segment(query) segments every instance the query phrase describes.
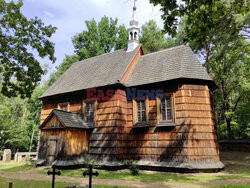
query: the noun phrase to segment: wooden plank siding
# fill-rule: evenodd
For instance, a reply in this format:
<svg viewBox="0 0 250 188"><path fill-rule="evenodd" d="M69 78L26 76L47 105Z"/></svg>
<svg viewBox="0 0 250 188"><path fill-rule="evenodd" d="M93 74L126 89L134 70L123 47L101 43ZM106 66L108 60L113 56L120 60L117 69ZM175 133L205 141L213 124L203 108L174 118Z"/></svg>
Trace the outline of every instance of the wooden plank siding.
<svg viewBox="0 0 250 188"><path fill-rule="evenodd" d="M113 159L117 158L117 151L116 149L118 145L118 138L117 136L120 131L122 131L123 127L126 123L127 115L127 104L126 95L125 91L118 89L109 101L97 101L97 105L95 125L96 125L90 137L89 154L97 158L101 158L106 157L113 160Z"/></svg>
<svg viewBox="0 0 250 188"><path fill-rule="evenodd" d="M127 117L127 121L122 128L118 129L117 140L118 138L117 153L117 159L146 159L150 158L150 160L168 160L171 158L183 158L183 156L189 159L193 159L206 156L207 158L211 158L219 162L219 157L217 139L214 124L214 115L213 108L210 101L211 94L208 87L204 85L203 86L197 85L181 85L177 90L173 91L174 101L174 109L176 126L172 129L168 130L162 130L156 128L157 118L157 105L156 100L148 100L148 121L153 124L148 130L139 130L135 131L133 128L133 105L132 101L127 101L127 116L123 115L123 117Z"/></svg>
<svg viewBox="0 0 250 188"><path fill-rule="evenodd" d="M173 96L175 127L169 128L160 128L156 126L160 119L157 116L157 104L156 100L147 100L147 119L150 124L149 129L134 129L133 104L132 100L127 100L125 89L116 89L115 93L109 101L97 101L95 109L95 126L89 137L86 131L76 131L56 133L60 138L70 140L65 147L67 151L67 155L80 154L84 151L88 151L89 154L95 158L100 159L104 157L113 160L138 159L148 159L158 161L169 161L174 160L179 161L205 159L211 159L217 162L219 161L219 155L217 139L215 127L215 117L213 103L213 97L207 85L181 84L177 87L170 89ZM53 109L57 108L57 103L48 103L44 102L41 114L41 123L46 118ZM69 112L82 113L82 100L64 101L70 103L69 108ZM50 134L56 134L53 132L43 131L41 134L42 137L46 137Z"/></svg>
<svg viewBox="0 0 250 188"><path fill-rule="evenodd" d="M49 129L45 129L40 131L40 150L44 150L41 153L39 150L39 158L42 159L46 159L47 157L47 151L50 146L48 145L48 141L52 135L55 140L56 140L56 159L61 159L65 158L69 159L71 158L73 159L81 157L88 152L88 135L86 130L75 129L53 129L47 130Z"/></svg>

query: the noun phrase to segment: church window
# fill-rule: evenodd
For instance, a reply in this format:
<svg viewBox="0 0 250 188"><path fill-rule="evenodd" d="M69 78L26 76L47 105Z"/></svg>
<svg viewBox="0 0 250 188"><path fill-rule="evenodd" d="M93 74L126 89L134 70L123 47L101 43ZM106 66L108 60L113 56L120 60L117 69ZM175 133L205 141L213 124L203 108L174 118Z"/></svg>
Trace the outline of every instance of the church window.
<svg viewBox="0 0 250 188"><path fill-rule="evenodd" d="M69 103L67 102L65 103L59 103L58 105L58 109L64 111L69 111Z"/></svg>

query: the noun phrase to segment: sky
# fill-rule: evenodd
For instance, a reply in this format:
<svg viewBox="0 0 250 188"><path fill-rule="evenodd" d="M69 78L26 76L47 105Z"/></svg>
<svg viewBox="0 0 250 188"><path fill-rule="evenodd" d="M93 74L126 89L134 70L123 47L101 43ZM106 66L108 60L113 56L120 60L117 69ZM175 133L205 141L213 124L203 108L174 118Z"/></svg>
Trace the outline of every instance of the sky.
<svg viewBox="0 0 250 188"><path fill-rule="evenodd" d="M36 16L40 19L47 25L51 25L57 27L56 33L52 36L51 40L55 45L55 55L57 59L53 65L48 58L43 58L45 59L38 58L42 65L49 64L49 73L50 73L56 70L56 66L60 65L65 57L65 55L72 55L74 52L74 48L72 44L72 37L78 33L83 32L81 31L86 30L85 21L95 19L98 23L104 15L114 18L118 18L118 25L124 24L128 29L129 22L132 16L132 8L135 0L23 0L24 5L21 9L22 13L28 18L33 18ZM139 23L139 27L144 24L151 19L155 20L159 28L163 29L163 23L161 19L161 12L159 6L155 7L149 3L149 0L137 0L136 4L137 8L137 16Z"/></svg>

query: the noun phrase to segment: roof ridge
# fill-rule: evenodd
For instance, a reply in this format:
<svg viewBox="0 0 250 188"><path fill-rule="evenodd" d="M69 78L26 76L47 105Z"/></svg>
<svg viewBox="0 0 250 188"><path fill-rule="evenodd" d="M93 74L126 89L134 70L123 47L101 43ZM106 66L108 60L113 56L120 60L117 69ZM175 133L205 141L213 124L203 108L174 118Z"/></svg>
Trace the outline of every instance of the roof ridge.
<svg viewBox="0 0 250 188"><path fill-rule="evenodd" d="M141 49L142 49L142 44L139 44L138 47L137 47L132 51L130 52L135 52L132 58L129 63L124 70L120 78L119 79L119 83L120 81L123 77L126 72L131 64L133 60L136 56L138 51ZM139 62L141 58L139 58L137 64ZM133 71L132 69L131 74Z"/></svg>
<svg viewBox="0 0 250 188"><path fill-rule="evenodd" d="M53 111L57 111L67 113L73 114L77 114L78 113L74 113L62 110L56 109L51 110Z"/></svg>
<svg viewBox="0 0 250 188"><path fill-rule="evenodd" d="M149 54L144 55L141 57L143 57L156 54L159 53L160 53L172 50L183 47L187 47L187 45L178 45L180 46L176 46L169 48L154 52L153 52Z"/></svg>

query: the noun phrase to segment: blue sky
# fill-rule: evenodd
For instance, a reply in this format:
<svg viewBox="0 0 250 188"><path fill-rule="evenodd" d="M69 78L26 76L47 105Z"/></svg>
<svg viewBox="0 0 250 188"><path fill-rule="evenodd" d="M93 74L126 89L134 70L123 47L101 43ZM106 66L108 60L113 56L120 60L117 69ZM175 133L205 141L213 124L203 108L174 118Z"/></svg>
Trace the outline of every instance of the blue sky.
<svg viewBox="0 0 250 188"><path fill-rule="evenodd" d="M24 15L29 18L33 18L36 16L42 20L46 25L50 24L58 28L56 32L51 39L55 44L55 55L57 59L56 63L52 64L47 58L43 59L39 59L42 64L48 63L50 68L50 72L55 71L55 67L61 63L65 56L65 54L70 55L74 54L74 50L71 39L74 35L81 32L86 29L85 25L85 21L93 18L98 21L105 15L114 18L118 18L119 24L123 24L127 27L132 14L133 0L23 0L24 5L21 10ZM149 3L149 0L137 0L137 15L140 26L145 23L151 19L155 20L161 29L163 25L161 18L161 14L160 7L155 7Z"/></svg>

